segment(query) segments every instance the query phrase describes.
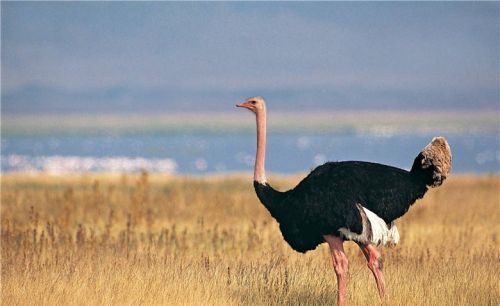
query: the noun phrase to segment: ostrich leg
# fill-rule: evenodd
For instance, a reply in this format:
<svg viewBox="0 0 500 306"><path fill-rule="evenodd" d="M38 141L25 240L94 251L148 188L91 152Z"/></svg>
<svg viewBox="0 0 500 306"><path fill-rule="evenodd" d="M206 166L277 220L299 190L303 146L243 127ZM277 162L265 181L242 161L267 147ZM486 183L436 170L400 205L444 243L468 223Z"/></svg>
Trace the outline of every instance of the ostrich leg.
<svg viewBox="0 0 500 306"><path fill-rule="evenodd" d="M337 236L329 235L325 235L324 237L330 248L332 257L333 265L337 278L338 289L337 302L337 306L342 306L346 305L347 282L348 278L347 276L348 268L348 260L344 252L343 245L343 240Z"/></svg>
<svg viewBox="0 0 500 306"><path fill-rule="evenodd" d="M383 261L381 256L376 247L371 244L358 244L365 256L367 260L367 266L372 272L375 278L380 297L383 298L385 295L385 283L384 276L382 271L383 267Z"/></svg>

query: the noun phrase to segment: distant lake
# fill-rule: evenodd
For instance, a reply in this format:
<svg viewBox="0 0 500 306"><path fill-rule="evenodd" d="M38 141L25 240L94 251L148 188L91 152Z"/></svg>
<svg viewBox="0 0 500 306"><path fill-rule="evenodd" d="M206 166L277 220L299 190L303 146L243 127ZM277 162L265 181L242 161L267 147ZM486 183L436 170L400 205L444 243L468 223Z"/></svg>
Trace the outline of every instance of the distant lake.
<svg viewBox="0 0 500 306"><path fill-rule="evenodd" d="M256 144L254 133L246 132L227 133L223 131L209 132L196 131L183 133L147 133L116 135L85 134L67 135L9 135L2 137L1 148L1 172L22 171L34 172L41 171L59 173L94 171L101 172L135 172L143 170L158 172L199 175L207 173L252 171ZM281 132L268 132L268 142L266 163L268 172L288 174L307 171L326 161L361 160L382 163L406 169L411 167L413 160L420 151L436 134L417 133L391 134L358 133L351 131L328 133L311 133ZM453 166L452 173L500 173L500 153L498 132L442 135L448 139L453 152Z"/></svg>

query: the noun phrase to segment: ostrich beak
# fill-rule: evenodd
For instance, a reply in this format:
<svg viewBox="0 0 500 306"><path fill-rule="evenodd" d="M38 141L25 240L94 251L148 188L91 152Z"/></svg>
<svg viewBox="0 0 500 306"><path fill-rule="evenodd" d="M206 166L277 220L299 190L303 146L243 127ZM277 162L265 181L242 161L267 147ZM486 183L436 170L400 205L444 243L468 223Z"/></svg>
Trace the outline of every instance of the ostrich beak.
<svg viewBox="0 0 500 306"><path fill-rule="evenodd" d="M250 109L250 105L252 105L248 102L242 102L244 103L236 104L236 107L240 107Z"/></svg>

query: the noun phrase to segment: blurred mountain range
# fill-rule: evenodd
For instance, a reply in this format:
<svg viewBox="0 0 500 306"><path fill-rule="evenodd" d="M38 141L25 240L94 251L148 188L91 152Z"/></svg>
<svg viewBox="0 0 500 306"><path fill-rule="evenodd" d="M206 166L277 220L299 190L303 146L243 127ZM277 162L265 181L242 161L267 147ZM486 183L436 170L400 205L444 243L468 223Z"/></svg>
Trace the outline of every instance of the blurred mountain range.
<svg viewBox="0 0 500 306"><path fill-rule="evenodd" d="M173 88L140 88L129 86L117 86L86 90L69 90L61 88L36 85L28 85L14 90L3 91L1 95L2 102L1 109L3 115L26 114L87 114L154 113L225 111L231 110L234 104L251 96L260 95L265 97L271 110L289 112L351 110L394 110L409 111L450 110L499 110L499 90L465 90L461 92L453 91L392 90L355 88L298 88L233 90L229 91L215 90L188 90Z"/></svg>
<svg viewBox="0 0 500 306"><path fill-rule="evenodd" d="M431 111L499 110L499 3L473 2L265 2L113 2L1 1L1 110L3 116L51 114L120 114L195 113L233 111L236 103L250 96L260 95L266 98L269 110L284 112L323 112L345 110Z"/></svg>

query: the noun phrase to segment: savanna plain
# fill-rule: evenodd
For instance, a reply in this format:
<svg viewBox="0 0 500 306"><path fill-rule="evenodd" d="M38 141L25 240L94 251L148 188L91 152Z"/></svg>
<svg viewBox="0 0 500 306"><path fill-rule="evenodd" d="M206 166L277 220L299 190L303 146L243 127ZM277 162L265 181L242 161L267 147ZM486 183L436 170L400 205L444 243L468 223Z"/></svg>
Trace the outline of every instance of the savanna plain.
<svg viewBox="0 0 500 306"><path fill-rule="evenodd" d="M255 196L250 175L207 176L198 178L155 175L145 173L136 175L73 175L63 176L6 174L1 177L1 305L334 305L336 300L336 280L327 246L323 244L305 255L296 253L283 241L278 226ZM439 188L431 190L420 200L397 223L401 236L401 243L394 248L381 248L388 291L387 299L381 301L377 294L375 283L359 248L352 241L344 244L350 261L348 299L349 305L500 305L500 176L452 176ZM278 189L292 188L301 176L276 176L269 178Z"/></svg>

